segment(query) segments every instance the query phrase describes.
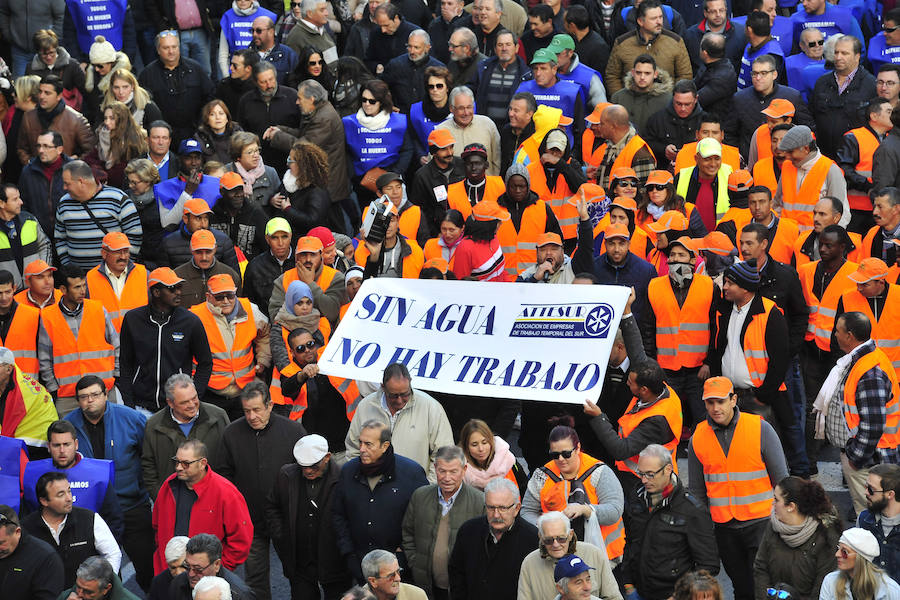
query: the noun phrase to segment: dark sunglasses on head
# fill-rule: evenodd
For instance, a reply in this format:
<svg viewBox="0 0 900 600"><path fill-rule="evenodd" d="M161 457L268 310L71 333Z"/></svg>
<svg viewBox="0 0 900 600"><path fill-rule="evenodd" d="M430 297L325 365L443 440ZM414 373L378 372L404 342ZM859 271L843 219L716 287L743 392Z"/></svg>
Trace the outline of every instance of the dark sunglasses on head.
<svg viewBox="0 0 900 600"><path fill-rule="evenodd" d="M658 191L667 189L667 185L654 184L650 184L645 187L649 190L654 190Z"/></svg>
<svg viewBox="0 0 900 600"><path fill-rule="evenodd" d="M373 98L366 98L364 97L360 100L364 103L373 105L378 103L379 101Z"/></svg>
<svg viewBox="0 0 900 600"><path fill-rule="evenodd" d="M311 340L305 344L299 344L295 347L295 351L302 352L315 349L317 345L316 341Z"/></svg>
<svg viewBox="0 0 900 600"><path fill-rule="evenodd" d="M571 457L575 450L574 448L569 450L559 451L556 452L554 451L549 452L549 456L552 460L556 460L561 457L567 459Z"/></svg>

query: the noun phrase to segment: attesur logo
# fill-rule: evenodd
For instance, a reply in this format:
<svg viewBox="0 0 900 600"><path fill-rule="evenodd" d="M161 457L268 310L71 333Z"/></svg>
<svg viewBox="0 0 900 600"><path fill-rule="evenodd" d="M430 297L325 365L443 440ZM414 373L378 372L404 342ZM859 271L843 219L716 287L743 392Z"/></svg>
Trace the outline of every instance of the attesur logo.
<svg viewBox="0 0 900 600"><path fill-rule="evenodd" d="M512 326L510 333L510 337L573 338L607 338L615 310L607 303L572 303L570 304L522 304L521 309Z"/></svg>

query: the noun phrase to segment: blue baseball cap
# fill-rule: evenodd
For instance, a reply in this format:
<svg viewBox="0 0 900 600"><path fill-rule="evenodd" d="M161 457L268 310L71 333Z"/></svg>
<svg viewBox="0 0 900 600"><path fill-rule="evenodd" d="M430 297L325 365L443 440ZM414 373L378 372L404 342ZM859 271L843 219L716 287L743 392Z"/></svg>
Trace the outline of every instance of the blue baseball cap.
<svg viewBox="0 0 900 600"><path fill-rule="evenodd" d="M202 147L199 141L195 139L191 138L186 139L181 141L179 148L179 154L202 153Z"/></svg>
<svg viewBox="0 0 900 600"><path fill-rule="evenodd" d="M573 554L569 554L561 558L557 563L554 570L554 581L559 581L564 578L569 578L574 577L586 571L595 569L588 565L579 557Z"/></svg>

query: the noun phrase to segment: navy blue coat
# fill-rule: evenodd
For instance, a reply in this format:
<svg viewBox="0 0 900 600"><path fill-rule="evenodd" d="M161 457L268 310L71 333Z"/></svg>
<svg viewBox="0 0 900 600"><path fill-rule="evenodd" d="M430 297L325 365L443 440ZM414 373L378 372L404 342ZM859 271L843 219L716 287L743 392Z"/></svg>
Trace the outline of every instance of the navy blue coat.
<svg viewBox="0 0 900 600"><path fill-rule="evenodd" d="M45 234L52 237L54 232L55 214L59 199L66 193L62 186L62 168L55 173L50 181L44 176L39 159L35 156L23 168L18 181L20 194L24 204L23 208L36 217ZM64 154L62 154L62 165L73 160Z"/></svg>
<svg viewBox="0 0 900 600"><path fill-rule="evenodd" d="M889 576L896 581L900 575L900 529L896 528L892 529L890 535L885 538L882 526L876 519L876 515L869 510L864 510L858 517L857 526L871 532L877 539L881 550L880 555L874 559L875 565L886 571Z"/></svg>

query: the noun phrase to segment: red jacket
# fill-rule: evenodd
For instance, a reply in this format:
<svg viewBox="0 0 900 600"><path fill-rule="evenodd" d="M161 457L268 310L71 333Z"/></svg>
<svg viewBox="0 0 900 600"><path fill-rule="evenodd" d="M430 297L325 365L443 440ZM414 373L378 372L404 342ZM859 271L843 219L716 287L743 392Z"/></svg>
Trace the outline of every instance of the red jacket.
<svg viewBox="0 0 900 600"><path fill-rule="evenodd" d="M232 483L209 468L207 475L194 486L193 490L198 496L192 508L188 536L203 533L215 534L222 542L223 548L222 562L227 569L233 570L247 559L253 536L253 527L244 497ZM175 517L175 501L170 485L177 475L173 474L162 484L153 508L152 522L155 532L157 548L154 557L154 570L157 575L167 568L165 557L165 546L174 535Z"/></svg>

